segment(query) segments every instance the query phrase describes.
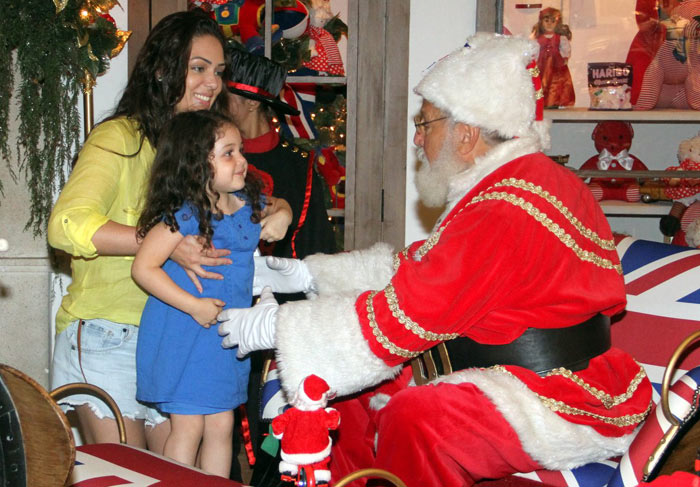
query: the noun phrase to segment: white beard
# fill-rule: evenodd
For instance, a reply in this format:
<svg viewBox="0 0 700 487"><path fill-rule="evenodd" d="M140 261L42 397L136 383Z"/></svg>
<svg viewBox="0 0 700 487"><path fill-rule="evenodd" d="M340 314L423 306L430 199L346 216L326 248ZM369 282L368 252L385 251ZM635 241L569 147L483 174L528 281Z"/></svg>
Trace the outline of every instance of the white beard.
<svg viewBox="0 0 700 487"><path fill-rule="evenodd" d="M433 208L444 206L447 202L447 197L450 183L454 176L465 168L457 160L454 153L453 146L446 140L435 162L429 163L428 159L422 147L417 147L416 152L417 156L421 164L415 178L415 183L420 199L424 205Z"/></svg>

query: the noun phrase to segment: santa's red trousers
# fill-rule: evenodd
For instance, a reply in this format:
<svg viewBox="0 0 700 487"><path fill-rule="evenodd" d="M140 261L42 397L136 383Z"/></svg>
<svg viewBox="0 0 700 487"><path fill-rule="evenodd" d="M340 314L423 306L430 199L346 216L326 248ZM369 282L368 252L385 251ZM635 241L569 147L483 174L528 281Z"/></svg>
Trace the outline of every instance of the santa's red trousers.
<svg viewBox="0 0 700 487"><path fill-rule="evenodd" d="M503 477L516 472L528 472L542 468L523 449L515 431L480 390L472 384L442 384L405 388L405 383L410 370L409 366L398 380L361 395L332 404L341 414L341 423L334 444L331 459L332 480L336 482L346 475L358 469L372 467L388 470L399 477L408 487L469 486L482 479ZM387 405L377 411L369 407L370 400L377 392L393 394ZM366 479L348 484L353 487L365 486ZM376 456L374 452L375 433L377 441Z"/></svg>

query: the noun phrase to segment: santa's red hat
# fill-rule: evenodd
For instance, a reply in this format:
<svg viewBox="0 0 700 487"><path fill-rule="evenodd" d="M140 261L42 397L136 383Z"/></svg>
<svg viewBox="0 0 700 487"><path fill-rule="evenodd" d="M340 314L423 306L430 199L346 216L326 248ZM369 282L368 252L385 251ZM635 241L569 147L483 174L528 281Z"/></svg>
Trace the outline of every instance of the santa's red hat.
<svg viewBox="0 0 700 487"><path fill-rule="evenodd" d="M312 410L317 409L326 405L330 387L324 379L312 374L306 377L300 384L294 406L303 410Z"/></svg>
<svg viewBox="0 0 700 487"><path fill-rule="evenodd" d="M538 73L532 61L538 58L539 46L536 41L518 36L508 36L482 32L468 38L466 46L451 53L436 63L415 88L414 92L433 104L456 121L496 132L505 139L516 137L533 137L541 149L549 148L549 121L543 120L537 103L542 104L542 94Z"/></svg>

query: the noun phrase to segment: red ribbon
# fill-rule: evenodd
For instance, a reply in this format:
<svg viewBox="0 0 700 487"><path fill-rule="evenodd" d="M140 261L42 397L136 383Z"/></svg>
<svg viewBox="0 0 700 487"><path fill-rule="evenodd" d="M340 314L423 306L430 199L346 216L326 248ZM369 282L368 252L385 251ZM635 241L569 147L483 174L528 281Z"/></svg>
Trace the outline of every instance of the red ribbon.
<svg viewBox="0 0 700 487"><path fill-rule="evenodd" d="M307 175L307 179L304 202L297 227L294 232L291 240L292 254L293 258L297 258L296 245L296 238L299 231L301 229L305 222L309 206L312 186L314 155L312 152L309 157L308 162Z"/></svg>
<svg viewBox="0 0 700 487"><path fill-rule="evenodd" d="M261 95L270 98L276 98L275 96L268 92L260 88L253 86L241 83L230 81L228 81L227 84L228 87L235 88L244 91L246 91Z"/></svg>
<svg viewBox="0 0 700 487"><path fill-rule="evenodd" d="M239 407L239 411L241 414L241 433L244 441L244 445L248 460L250 466L254 466L256 462L255 453L254 455L253 448L250 427L247 412L245 405L241 404Z"/></svg>

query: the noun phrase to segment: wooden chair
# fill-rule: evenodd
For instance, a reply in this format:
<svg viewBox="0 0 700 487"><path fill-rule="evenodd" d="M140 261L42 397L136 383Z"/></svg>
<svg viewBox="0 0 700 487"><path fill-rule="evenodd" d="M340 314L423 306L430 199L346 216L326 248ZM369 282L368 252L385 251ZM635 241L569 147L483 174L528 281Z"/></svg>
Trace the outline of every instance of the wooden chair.
<svg viewBox="0 0 700 487"><path fill-rule="evenodd" d="M55 400L61 397L82 390L96 395L106 402L112 410L116 417L121 442L126 444L126 436L124 424L119 408L109 395L98 387L88 384L67 384L50 393L26 374L7 365L0 364L0 394L4 395L0 412L4 419L0 424L0 432L2 436L2 469L6 481L4 485L42 487L53 487L67 483L75 463L76 447L70 424Z"/></svg>
<svg viewBox="0 0 700 487"><path fill-rule="evenodd" d="M113 485L119 479L121 485L203 485L209 487L241 487L239 483L211 475L199 470L144 450L126 445L126 435L122 415L117 405L105 391L91 384L77 383L64 385L49 393L40 385L25 374L7 365L0 364L0 486L25 487L58 487L68 485ZM119 430L120 444L93 444L76 447L70 424L56 401L60 398L79 392L93 394L106 402L115 416ZM106 480L113 483L100 483Z"/></svg>

